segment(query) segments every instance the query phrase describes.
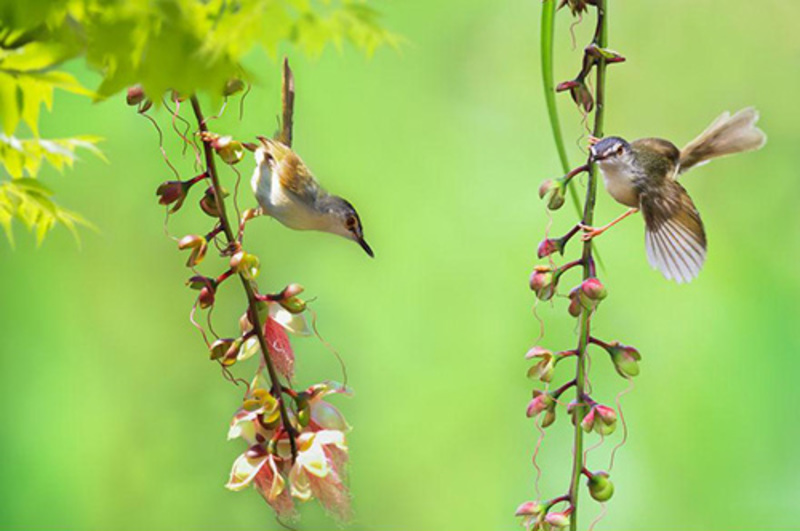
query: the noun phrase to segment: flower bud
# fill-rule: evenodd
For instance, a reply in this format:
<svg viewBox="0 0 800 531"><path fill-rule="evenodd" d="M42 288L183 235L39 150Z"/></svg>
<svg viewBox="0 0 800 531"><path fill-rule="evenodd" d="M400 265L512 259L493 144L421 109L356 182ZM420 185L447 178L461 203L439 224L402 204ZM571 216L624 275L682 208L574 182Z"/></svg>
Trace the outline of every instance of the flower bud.
<svg viewBox="0 0 800 531"><path fill-rule="evenodd" d="M230 262L230 266L235 272L243 275L247 278L251 280L258 276L260 269L260 262L257 256L240 250L231 257Z"/></svg>
<svg viewBox="0 0 800 531"><path fill-rule="evenodd" d="M595 472L590 477L587 483L591 497L599 502L604 502L609 500L614 494L614 484L608 479L610 475L606 472Z"/></svg>
<svg viewBox="0 0 800 531"><path fill-rule="evenodd" d="M537 256L541 259L551 255L557 252L563 254L564 247L562 239L544 239L539 245L537 251Z"/></svg>
<svg viewBox="0 0 800 531"><path fill-rule="evenodd" d="M538 502L534 501L527 501L518 506L515 512L515 516L535 516L541 514L544 510L544 506Z"/></svg>
<svg viewBox="0 0 800 531"><path fill-rule="evenodd" d="M563 179L548 179L542 183L539 189L539 195L543 200L547 195L548 199L548 210L556 210L562 207L564 205L566 188Z"/></svg>
<svg viewBox="0 0 800 531"><path fill-rule="evenodd" d="M533 398L528 405L526 412L527 417L531 418L537 416L543 411L551 409L555 407L555 401L549 393L537 390L533 390Z"/></svg>
<svg viewBox="0 0 800 531"><path fill-rule="evenodd" d="M583 309L583 305L580 300L580 292L579 288L574 288L569 294L570 303L568 309L569 314L575 318L580 317L581 313Z"/></svg>
<svg viewBox="0 0 800 531"><path fill-rule="evenodd" d="M590 90L588 88L582 81L570 89L570 94L574 102L587 113L591 113L594 107L594 100Z"/></svg>
<svg viewBox="0 0 800 531"><path fill-rule="evenodd" d="M237 93L244 89L244 82L240 79L234 78L227 81L224 88L223 95L227 97Z"/></svg>
<svg viewBox="0 0 800 531"><path fill-rule="evenodd" d="M190 277L186 284L192 289L196 290L200 290L205 287L211 287L212 289L216 288L216 280L211 278L200 275L197 275Z"/></svg>
<svg viewBox="0 0 800 531"><path fill-rule="evenodd" d="M640 371L638 363L641 359L640 353L633 347L620 344L617 340L608 346L607 351L610 355L616 370L620 376L627 378L637 376Z"/></svg>
<svg viewBox="0 0 800 531"><path fill-rule="evenodd" d="M556 512L552 513L548 513L545 517L545 522L550 525L552 529L562 529L568 527L570 523L569 519L569 515L565 512Z"/></svg>
<svg viewBox="0 0 800 531"><path fill-rule="evenodd" d="M129 106L136 106L143 102L146 98L143 88L139 84L133 86L128 89L127 94L126 101Z"/></svg>
<svg viewBox="0 0 800 531"><path fill-rule="evenodd" d="M204 213L212 217L217 218L220 216L220 212L213 186L209 186L206 190L199 203L200 206ZM229 195L223 188L222 188L221 194L223 199Z"/></svg>
<svg viewBox="0 0 800 531"><path fill-rule="evenodd" d="M603 405L595 404L590 409L588 414L581 420L581 427L587 432L594 430L597 433L601 435L608 435L614 432L616 427L617 417L615 411L611 408Z"/></svg>
<svg viewBox="0 0 800 531"><path fill-rule="evenodd" d="M590 300L598 302L606 298L607 294L607 291L603 284L595 277L591 277L583 281L583 282L580 286L581 291L584 296Z"/></svg>
<svg viewBox="0 0 800 531"><path fill-rule="evenodd" d="M199 305L201 309L206 309L213 305L215 301L215 289L209 286L205 286L207 287L202 288L198 296Z"/></svg>
<svg viewBox="0 0 800 531"><path fill-rule="evenodd" d="M293 283L288 285L282 290L281 295L282 298L290 298L298 295L304 291L304 287L297 283Z"/></svg>
<svg viewBox="0 0 800 531"><path fill-rule="evenodd" d="M191 253L186 263L187 267L193 267L199 264L204 258L206 254L208 241L204 237L197 235L187 235L178 242L178 246L179 250L191 249Z"/></svg>
<svg viewBox="0 0 800 531"><path fill-rule="evenodd" d="M288 298L283 298L278 301L280 305L288 311L293 314L299 314L303 312L306 308L306 302L298 297L290 297Z"/></svg>
<svg viewBox="0 0 800 531"><path fill-rule="evenodd" d="M185 200L188 188L183 181L166 181L159 186L156 192L159 199L159 204L164 205L170 205L174 203L174 206L169 210L173 213L180 209Z"/></svg>
<svg viewBox="0 0 800 531"><path fill-rule="evenodd" d="M536 266L530 277L529 286L536 294L539 299L545 301L550 300L555 294L559 274L547 266Z"/></svg>
<svg viewBox="0 0 800 531"><path fill-rule="evenodd" d="M208 132L204 132L201 136L203 140L209 144L226 164L232 165L241 161L244 155L244 148L240 142L235 140L230 136L221 136L215 133Z"/></svg>

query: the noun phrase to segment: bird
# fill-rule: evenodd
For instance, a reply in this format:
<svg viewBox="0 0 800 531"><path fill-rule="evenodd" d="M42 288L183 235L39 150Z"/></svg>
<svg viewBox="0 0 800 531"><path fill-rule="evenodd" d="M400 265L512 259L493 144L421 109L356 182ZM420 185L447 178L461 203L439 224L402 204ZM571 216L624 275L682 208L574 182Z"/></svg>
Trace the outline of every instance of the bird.
<svg viewBox="0 0 800 531"><path fill-rule="evenodd" d="M374 257L374 253L365 240L361 220L353 205L341 197L330 194L322 188L301 158L290 147L279 141L259 136L260 145L254 151L256 166L251 181L251 185L262 213L271 216L287 227L297 230L314 230L332 233L357 242L370 257Z"/></svg>
<svg viewBox="0 0 800 531"><path fill-rule="evenodd" d="M728 111L722 114L696 138L680 150L672 142L659 138L643 138L629 142L618 136L590 140L589 161L597 164L603 176L606 189L613 199L630 209L604 227L596 228L582 225L584 241L592 239L623 219L639 211L643 214L645 225L645 245L649 263L669 280L684 284L697 277L706 260L707 242L704 226L699 213L687 191L678 181L678 177L691 169L723 156L760 149L766 142L766 135L756 125L760 114L751 106L731 115Z"/></svg>

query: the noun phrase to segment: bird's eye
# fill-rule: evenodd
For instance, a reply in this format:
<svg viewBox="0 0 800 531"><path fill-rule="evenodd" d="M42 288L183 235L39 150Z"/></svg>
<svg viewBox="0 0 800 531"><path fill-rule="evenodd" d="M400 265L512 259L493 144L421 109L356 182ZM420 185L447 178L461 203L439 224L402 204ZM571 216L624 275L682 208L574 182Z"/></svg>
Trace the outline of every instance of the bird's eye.
<svg viewBox="0 0 800 531"><path fill-rule="evenodd" d="M621 145L619 145L616 150L617 155L620 156L624 153L624 147Z"/></svg>
<svg viewBox="0 0 800 531"><path fill-rule="evenodd" d="M356 228L357 224L357 219L353 216L348 216L346 220L346 227L351 230Z"/></svg>

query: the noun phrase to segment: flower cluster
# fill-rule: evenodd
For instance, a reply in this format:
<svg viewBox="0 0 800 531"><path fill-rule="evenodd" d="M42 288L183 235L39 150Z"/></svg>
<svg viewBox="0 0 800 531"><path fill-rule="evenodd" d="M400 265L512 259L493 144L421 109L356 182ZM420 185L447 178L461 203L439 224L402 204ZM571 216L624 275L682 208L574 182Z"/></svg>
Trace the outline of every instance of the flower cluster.
<svg viewBox="0 0 800 531"><path fill-rule="evenodd" d="M544 181L538 192L550 210L557 210L564 204L568 187L575 176L585 172L589 174L587 196L581 220L563 236L546 238L538 246L536 255L548 262L534 266L528 285L539 301L555 301L570 271L582 270L582 279L566 293L567 313L578 320L579 331L577 345L574 349L558 351L539 345L532 347L524 357L532 363L527 376L542 383L544 387L535 389L526 409L527 417L534 419L542 429L555 425L558 410L563 408L572 423L574 432L573 464L569 491L553 499L526 501L518 507L516 514L529 531L548 531L566 528L576 529L578 490L581 476L585 476L590 497L600 502L608 501L615 491L607 471L590 472L586 467L583 445L584 432L604 438L617 430L618 410L594 400L589 382L587 358L591 345L606 351L618 374L627 379L638 375L641 356L635 348L613 341L608 343L591 335L592 319L608 295L606 287L597 276L590 233L593 216L596 173L592 160L561 177ZM595 112L594 136L601 136L604 89L602 73L607 64L624 61L619 54L605 48L605 0L561 0L559 7L568 6L573 15L581 15L594 7L598 20L593 42L584 50L582 69L575 79L561 83L556 88L557 92L568 91L584 114ZM553 260L565 253L572 238L582 231L586 232L579 258L559 265ZM575 369L565 382L554 385L564 363ZM588 76L596 67L598 74L594 95L587 84ZM574 389L572 401L562 400L562 395Z"/></svg>
<svg viewBox="0 0 800 531"><path fill-rule="evenodd" d="M315 498L335 517L345 521L350 515L349 494L345 482L348 453L345 436L349 428L341 413L326 400L328 396L347 392L344 386L328 382L301 389L294 388L295 357L290 336L310 336L313 332L306 319L307 303L301 296L305 288L298 284L289 284L277 293L262 293L256 283L261 267L261 259L243 246L245 223L258 215L252 208L229 220L225 200L228 195L221 185L216 159L231 167L242 161L246 150L255 150L255 145L210 132L196 96L185 97L175 94L171 100L175 105L173 123L179 116L181 102L190 100L205 160L205 171L191 179L166 181L157 188L158 201L172 215L184 205L196 183L205 182L206 187L198 202L199 209L214 220L211 229L177 239L178 249L188 253L186 265L193 273L186 284L198 293L191 320L201 331L208 348L209 358L220 366L224 378L238 385L245 384L247 388L244 398L231 423L228 438L243 440L248 447L234 462L227 488L239 491L252 484L281 518L291 518L297 515L295 502ZM229 284L233 276L241 282L246 299L236 335L222 338L212 326L210 310L216 305L218 292ZM293 97L285 96L294 86L288 64L284 62L283 137L289 136ZM128 101L144 114L150 107L141 88L135 87L128 92ZM246 380L232 374L244 361L255 357L259 360L254 375ZM219 274L203 274L197 269L217 253L222 260ZM194 319L197 309L208 310L208 327L204 328ZM242 89L241 81L234 80L226 86L225 97ZM179 135L190 146L194 146L186 136Z"/></svg>
<svg viewBox="0 0 800 531"><path fill-rule="evenodd" d="M287 435L281 423L277 400L262 384L257 375L241 406L234 415L229 432L229 439L241 438L247 445L247 449L234 462L227 488L237 491L253 485L280 517L291 519L296 516L295 500L303 502L315 497L332 514L341 520L347 520L350 515L349 493L344 483L348 456L345 435L349 428L342 414L324 399L329 395L348 392L342 386L329 382L313 386L304 391L291 395L295 406L290 413L292 427L297 435L297 457L293 460Z"/></svg>

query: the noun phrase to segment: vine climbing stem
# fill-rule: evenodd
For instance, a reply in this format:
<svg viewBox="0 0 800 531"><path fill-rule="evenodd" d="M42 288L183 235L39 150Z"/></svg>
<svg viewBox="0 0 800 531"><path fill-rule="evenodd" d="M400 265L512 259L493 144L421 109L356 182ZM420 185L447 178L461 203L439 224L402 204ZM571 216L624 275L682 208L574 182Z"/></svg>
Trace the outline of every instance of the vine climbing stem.
<svg viewBox="0 0 800 531"><path fill-rule="evenodd" d="M573 457L572 475L569 492L569 497L573 510L570 515L570 531L578 531L578 499L580 478L584 469L583 456L583 430L579 421L586 413L585 395L586 391L586 358L591 336L591 318L594 310L584 307L581 313L576 373L576 407L573 414L576 421L574 428ZM593 135L597 138L602 138L604 131L605 97L605 87L607 60L601 56L596 66L595 105ZM587 182L587 188L582 220L583 226L592 226L593 223L597 189L597 166L589 160L590 165ZM603 49L607 47L607 0L596 0L597 24L594 41L597 46ZM595 276L595 268L592 241L584 241L582 259L584 280Z"/></svg>
<svg viewBox="0 0 800 531"><path fill-rule="evenodd" d="M283 398L284 388L270 356L268 345L264 331L264 326L259 317L259 302L256 291L252 283L243 273L238 273L248 300L248 315L260 347L262 358L269 374L272 395L277 399L283 428L289 439L293 461L297 454L296 434ZM214 157L214 150L208 142L203 142L206 170L212 185L219 214L219 222L229 247L238 246L236 235L230 224ZM283 114L281 138L284 142L291 143L291 134L294 98L294 81L288 61L284 59L283 80ZM208 128L198 98L194 94L190 99L200 133L208 133Z"/></svg>

